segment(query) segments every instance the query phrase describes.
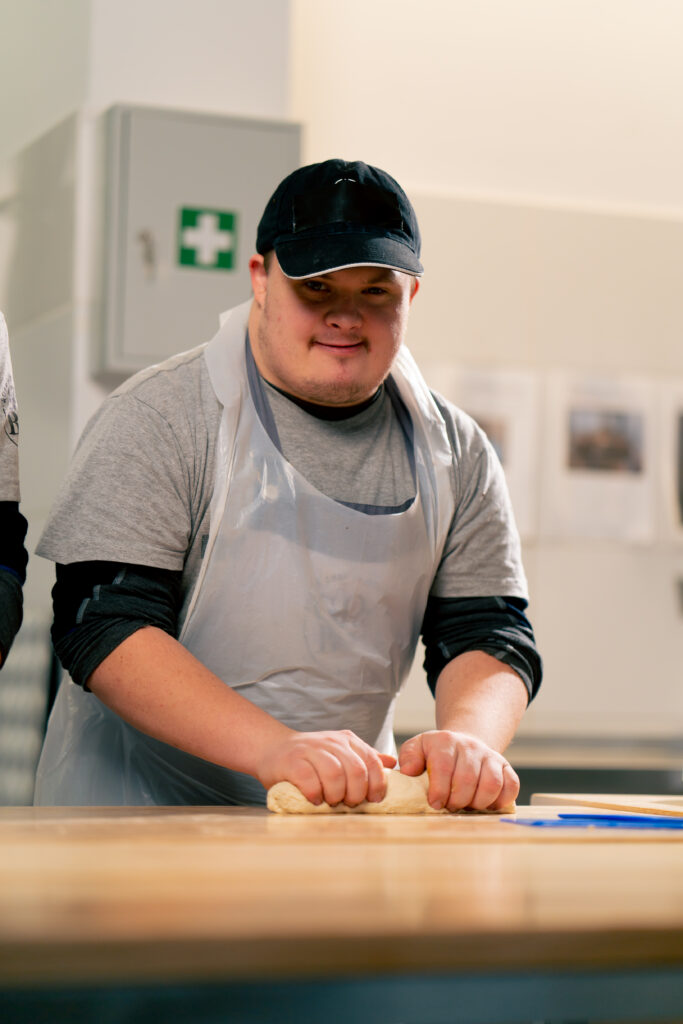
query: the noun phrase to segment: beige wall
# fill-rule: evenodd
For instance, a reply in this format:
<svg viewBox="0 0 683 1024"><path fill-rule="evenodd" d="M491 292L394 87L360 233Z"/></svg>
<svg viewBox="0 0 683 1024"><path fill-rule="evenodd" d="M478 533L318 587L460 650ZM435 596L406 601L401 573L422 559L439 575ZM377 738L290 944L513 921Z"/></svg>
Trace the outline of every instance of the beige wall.
<svg viewBox="0 0 683 1024"><path fill-rule="evenodd" d="M534 199L621 207L640 206L683 212L683 134L678 130L683 102L683 65L680 59L683 7L677 0L406 0L292 0L292 114L307 125L305 156L314 161L331 155L365 159L390 169L411 191Z"/></svg>

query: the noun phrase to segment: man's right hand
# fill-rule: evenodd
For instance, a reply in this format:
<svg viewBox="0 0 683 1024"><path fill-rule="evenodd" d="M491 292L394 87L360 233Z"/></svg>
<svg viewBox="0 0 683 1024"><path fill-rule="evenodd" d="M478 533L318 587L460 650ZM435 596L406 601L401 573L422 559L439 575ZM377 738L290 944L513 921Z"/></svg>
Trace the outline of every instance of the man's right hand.
<svg viewBox="0 0 683 1024"><path fill-rule="evenodd" d="M287 737L270 748L259 772L259 780L266 789L280 781L288 781L294 784L308 800L316 805L325 802L332 806L343 803L353 807L364 801L377 802L384 797L386 789L383 767L393 768L397 760L389 755L381 754L349 730L335 731L303 732L292 731Z"/></svg>

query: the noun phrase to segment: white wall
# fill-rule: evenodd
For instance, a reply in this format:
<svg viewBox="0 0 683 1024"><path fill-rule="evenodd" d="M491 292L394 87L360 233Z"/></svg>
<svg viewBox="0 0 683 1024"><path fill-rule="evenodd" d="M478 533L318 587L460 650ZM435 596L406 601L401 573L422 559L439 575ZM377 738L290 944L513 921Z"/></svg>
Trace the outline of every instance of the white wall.
<svg viewBox="0 0 683 1024"><path fill-rule="evenodd" d="M92 0L92 21L88 67L88 105L101 110L114 103L139 103L224 114L285 118L288 112L289 30L289 0L260 0L255 4L234 0Z"/></svg>
<svg viewBox="0 0 683 1024"><path fill-rule="evenodd" d="M31 142L75 110L83 101L87 88L90 21L90 0L0 0L0 76L2 83L0 90L0 166Z"/></svg>
<svg viewBox="0 0 683 1024"><path fill-rule="evenodd" d="M0 165L77 109L101 110L115 102L148 104L250 116L285 117L288 108L289 28L289 0L261 0L254 5L235 0L0 0L0 65L3 87L0 91Z"/></svg>

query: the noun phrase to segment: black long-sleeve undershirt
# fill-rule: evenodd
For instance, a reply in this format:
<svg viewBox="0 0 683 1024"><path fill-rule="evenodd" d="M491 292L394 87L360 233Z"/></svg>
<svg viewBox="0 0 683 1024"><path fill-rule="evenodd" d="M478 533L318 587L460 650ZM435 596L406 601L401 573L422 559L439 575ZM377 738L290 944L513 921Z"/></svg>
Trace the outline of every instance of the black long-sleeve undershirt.
<svg viewBox="0 0 683 1024"><path fill-rule="evenodd" d="M19 511L19 502L0 501L0 659L4 662L14 639L22 623L23 611L23 596L22 587L25 581L28 556L24 543L27 530L27 521Z"/></svg>
<svg viewBox="0 0 683 1024"><path fill-rule="evenodd" d="M531 700L537 692L542 679L542 662L536 646L532 627L525 613L527 601L521 598L520 597L429 598L422 626L422 636L425 648L424 664L430 689L434 692L439 675L447 663L462 653L477 650L487 653L513 668L523 680Z"/></svg>
<svg viewBox="0 0 683 1024"><path fill-rule="evenodd" d="M89 677L102 661L129 636L144 626L153 625L176 637L181 597L181 573L177 571L103 561L89 561L56 566L56 582L52 591L54 614L52 637L54 649L63 667L77 684L85 686Z"/></svg>
<svg viewBox="0 0 683 1024"><path fill-rule="evenodd" d="M177 571L99 561L57 565L57 580L53 590L54 620L52 631L53 643L59 660L75 682L83 686L100 663L129 636L144 626L155 626L177 637L181 594L181 573ZM430 687L434 691L439 674L447 662L465 651L482 650L513 668L522 678L531 699L540 685L542 669L531 626L524 613L526 602L521 599L494 597L466 598L431 598L427 606L422 629L426 649L425 666Z"/></svg>

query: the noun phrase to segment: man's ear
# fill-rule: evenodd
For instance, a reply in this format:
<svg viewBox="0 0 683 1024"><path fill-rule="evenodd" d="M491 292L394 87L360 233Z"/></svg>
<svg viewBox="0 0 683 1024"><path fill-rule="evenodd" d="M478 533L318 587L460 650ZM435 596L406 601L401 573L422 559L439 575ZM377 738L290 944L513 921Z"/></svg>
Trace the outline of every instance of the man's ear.
<svg viewBox="0 0 683 1024"><path fill-rule="evenodd" d="M414 276L413 281L411 288L410 299L411 303L418 291L420 286L420 282L418 278Z"/></svg>
<svg viewBox="0 0 683 1024"><path fill-rule="evenodd" d="M267 286L267 272L262 255L254 254L249 261L249 268L253 293L255 300L259 306L263 306L265 302L265 297Z"/></svg>

